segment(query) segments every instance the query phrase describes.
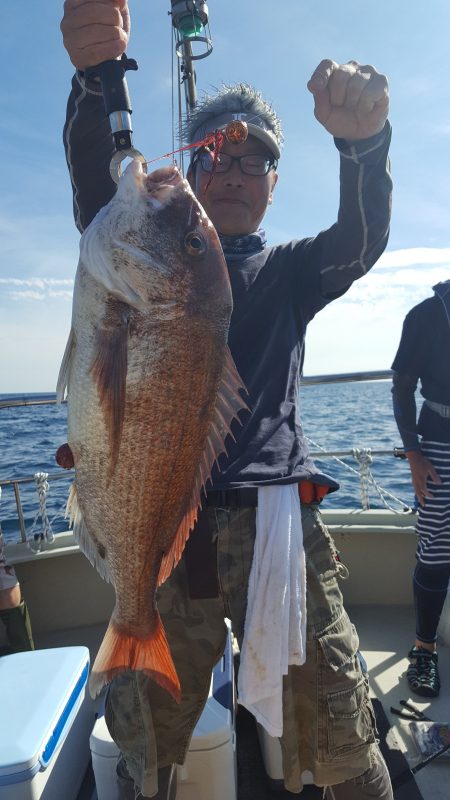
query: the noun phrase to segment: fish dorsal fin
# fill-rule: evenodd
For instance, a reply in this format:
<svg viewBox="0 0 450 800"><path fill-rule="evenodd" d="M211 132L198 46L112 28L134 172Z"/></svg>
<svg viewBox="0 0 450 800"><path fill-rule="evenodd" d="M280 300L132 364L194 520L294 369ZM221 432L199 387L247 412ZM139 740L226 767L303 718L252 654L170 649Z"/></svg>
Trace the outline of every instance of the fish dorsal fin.
<svg viewBox="0 0 450 800"><path fill-rule="evenodd" d="M59 373L56 390L57 398L57 402L60 403L64 400L67 392L68 393L70 377L70 371L76 344L74 330L71 328L62 361Z"/></svg>
<svg viewBox="0 0 450 800"><path fill-rule="evenodd" d="M239 411L249 410L240 393L247 391L238 373L230 351L227 346L223 371L216 400L215 408L204 450L194 479L193 488L188 510L181 521L171 548L163 558L158 579L159 585L167 579L180 559L187 540L196 522L201 502L201 496L210 477L213 467L221 453L226 452L225 440L229 434L234 439L231 429L231 425L234 419L238 419Z"/></svg>
<svg viewBox="0 0 450 800"><path fill-rule="evenodd" d="M109 437L111 456L110 476L113 474L118 457L124 418L126 397L126 386L128 355L128 326L124 317L119 325L111 329L99 329L97 333L96 346L96 353L91 368L91 374L97 388L100 403Z"/></svg>

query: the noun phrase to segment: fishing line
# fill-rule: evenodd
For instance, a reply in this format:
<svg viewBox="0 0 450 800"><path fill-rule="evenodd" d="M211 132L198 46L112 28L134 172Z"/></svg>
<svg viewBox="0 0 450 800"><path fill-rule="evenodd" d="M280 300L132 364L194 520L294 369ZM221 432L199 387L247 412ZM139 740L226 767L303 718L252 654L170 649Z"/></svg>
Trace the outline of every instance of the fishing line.
<svg viewBox="0 0 450 800"><path fill-rule="evenodd" d="M178 95L178 129L180 137L182 139L183 125L182 98L181 85L182 81L181 74L181 66L179 58L177 56ZM180 163L182 172L184 173L184 155L185 154L181 153ZM174 32L174 39L176 44L175 30Z"/></svg>
<svg viewBox="0 0 450 800"><path fill-rule="evenodd" d="M215 162L218 160L222 146L225 140L235 143L240 143L234 138L237 122L246 129L245 137L240 140L245 141L248 135L248 128L247 123L244 123L239 120L233 120L225 126L224 131L217 129L206 134L203 138L192 143L181 147L144 162L147 166L159 160L170 157L177 153L181 154L181 160L182 162L184 152L194 148L198 149L202 147L208 148L212 144L211 155ZM180 85L178 86L179 106L179 115L181 115L180 99L181 97ZM258 119L258 115L255 114L247 120L250 124L254 119ZM173 130L172 133L172 145L174 145L175 139ZM182 126L180 121L180 136L182 139Z"/></svg>
<svg viewBox="0 0 450 800"><path fill-rule="evenodd" d="M175 114L174 91L174 59L175 57L172 45L173 43L173 28L171 28L170 33L171 34L170 39L171 65L171 105L172 127L172 142L173 154L175 151ZM175 159L172 159L173 163L175 163Z"/></svg>

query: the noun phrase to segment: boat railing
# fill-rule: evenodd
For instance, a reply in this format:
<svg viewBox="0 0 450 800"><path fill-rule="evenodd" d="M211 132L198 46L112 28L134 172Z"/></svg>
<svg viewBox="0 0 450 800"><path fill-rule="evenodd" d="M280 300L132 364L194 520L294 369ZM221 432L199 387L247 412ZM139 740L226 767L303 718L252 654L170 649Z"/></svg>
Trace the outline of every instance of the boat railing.
<svg viewBox="0 0 450 800"><path fill-rule="evenodd" d="M369 381L388 380L392 378L392 370L380 370L376 371L365 371L307 376L301 376L301 385L306 386L331 383L358 382ZM12 394L0 396L0 409L24 406L56 404L60 402L66 403L67 401L58 401L56 397L56 393L37 393L34 395Z"/></svg>
<svg viewBox="0 0 450 800"><path fill-rule="evenodd" d="M362 507L364 511L364 493L367 489L368 473L369 464L373 456L391 456L397 458L406 458L402 446L388 449L358 449L337 450L311 449L311 456L316 459L331 458L339 459L352 456L358 463L358 469L353 469L347 464L340 462L347 468L359 476L361 485ZM0 479L0 492L5 487L12 487L14 494L20 533L22 543L28 541L27 531L20 490L25 484L37 483L41 503L46 501L42 491L43 483L60 480L68 477L71 471L64 470L5 479ZM386 370L307 376L302 377L301 382L303 386L307 386L330 383L338 383L359 381L384 380L391 379L392 371ZM0 397L0 409L38 405L49 405L57 403L56 393L38 394L34 397L23 395L11 395ZM388 497L402 505L402 501L383 490ZM411 509L403 503L403 511ZM313 447L320 447L312 442Z"/></svg>
<svg viewBox="0 0 450 800"><path fill-rule="evenodd" d="M36 473L30 476L22 476L17 478L7 479L0 479L0 495L3 487L11 486L14 492L17 515L22 543L28 541L25 519L20 491L20 487L26 484L38 483L38 492L43 483L39 481L38 476L44 476L45 482L60 480L68 477L68 470L58 471L48 473ZM44 500L45 503L45 495Z"/></svg>

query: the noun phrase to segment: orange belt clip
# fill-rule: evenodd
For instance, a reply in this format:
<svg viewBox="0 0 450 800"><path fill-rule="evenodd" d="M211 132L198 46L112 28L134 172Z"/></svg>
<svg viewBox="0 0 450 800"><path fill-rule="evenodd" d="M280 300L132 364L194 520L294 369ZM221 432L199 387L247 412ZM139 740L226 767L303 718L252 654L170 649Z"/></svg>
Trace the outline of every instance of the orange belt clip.
<svg viewBox="0 0 450 800"><path fill-rule="evenodd" d="M310 479L304 479L299 482L298 487L300 502L306 505L313 503L320 503L323 498L329 491L329 487L313 483Z"/></svg>

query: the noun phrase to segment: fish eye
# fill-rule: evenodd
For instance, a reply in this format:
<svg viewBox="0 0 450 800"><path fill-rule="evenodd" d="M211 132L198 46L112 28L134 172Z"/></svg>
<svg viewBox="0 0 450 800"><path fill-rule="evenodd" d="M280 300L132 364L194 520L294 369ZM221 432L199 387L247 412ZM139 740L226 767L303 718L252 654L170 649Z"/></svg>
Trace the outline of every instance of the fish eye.
<svg viewBox="0 0 450 800"><path fill-rule="evenodd" d="M200 234L195 231L191 231L186 234L184 241L184 245L187 252L191 255L197 256L202 255L206 252L206 244L204 238Z"/></svg>

